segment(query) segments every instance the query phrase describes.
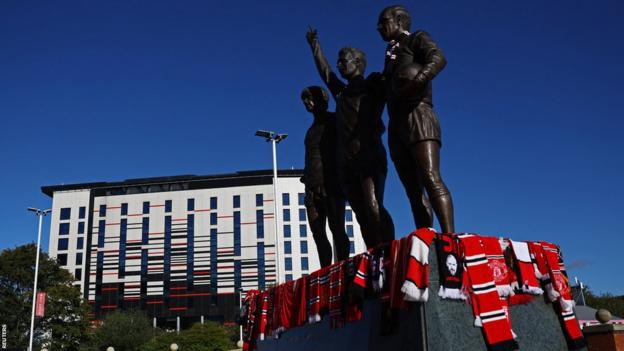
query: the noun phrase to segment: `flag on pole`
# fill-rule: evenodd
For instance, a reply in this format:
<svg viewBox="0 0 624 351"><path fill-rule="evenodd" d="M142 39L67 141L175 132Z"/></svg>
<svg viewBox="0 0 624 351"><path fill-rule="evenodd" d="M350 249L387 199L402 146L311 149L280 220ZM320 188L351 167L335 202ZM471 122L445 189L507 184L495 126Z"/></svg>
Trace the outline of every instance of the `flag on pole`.
<svg viewBox="0 0 624 351"><path fill-rule="evenodd" d="M44 315L46 297L46 293L44 292L38 292L36 296L36 304L35 313L36 317L43 317Z"/></svg>

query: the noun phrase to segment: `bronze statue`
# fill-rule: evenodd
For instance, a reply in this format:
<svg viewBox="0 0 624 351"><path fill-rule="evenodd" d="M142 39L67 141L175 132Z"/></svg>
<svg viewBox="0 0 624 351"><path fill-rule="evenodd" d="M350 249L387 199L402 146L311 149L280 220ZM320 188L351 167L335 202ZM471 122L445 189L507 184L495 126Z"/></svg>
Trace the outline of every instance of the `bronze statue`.
<svg viewBox="0 0 624 351"><path fill-rule="evenodd" d="M349 258L349 239L345 231L345 199L341 192L337 177L335 151L336 147L336 121L335 114L327 111L329 97L327 91L317 86L311 86L304 89L301 94L301 98L307 111L313 114L314 119L305 136L305 166L302 181L305 185L305 203L308 221L318 250L319 260L322 268L332 263L332 248L328 240L326 230L326 222L328 222L332 234L336 256L336 262Z"/></svg>
<svg viewBox="0 0 624 351"><path fill-rule="evenodd" d="M428 34L421 30L410 33L411 18L407 10L402 6L395 5L385 8L381 13L378 20L377 29L384 41L388 42L383 75L386 82L389 120L388 133L388 143L391 157L409 198L415 222L417 227L430 227L433 221L429 207L423 194L424 188L440 223L442 231L446 233L454 232L454 218L452 197L441 177L439 167L441 140L441 134L438 119L432 108L432 92L431 81L446 66L446 60L442 52Z"/></svg>
<svg viewBox="0 0 624 351"><path fill-rule="evenodd" d="M384 106L384 85L379 74L371 74L368 78L364 78L366 59L364 52L354 48L347 47L340 49L337 67L342 77L347 80L347 84L340 80L330 67L321 49L316 30L311 29L306 33L306 38L312 50L318 72L334 98L336 103L337 141L336 154L340 184L359 222L365 243L370 248L394 239L394 227L391 217L383 205L383 198L387 165L386 153L381 137L385 130L381 117Z"/></svg>

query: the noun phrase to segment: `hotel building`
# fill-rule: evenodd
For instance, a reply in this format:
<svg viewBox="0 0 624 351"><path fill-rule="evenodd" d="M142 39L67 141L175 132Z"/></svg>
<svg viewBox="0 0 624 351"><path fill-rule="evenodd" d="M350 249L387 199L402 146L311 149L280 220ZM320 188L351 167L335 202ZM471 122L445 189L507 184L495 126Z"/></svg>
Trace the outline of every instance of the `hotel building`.
<svg viewBox="0 0 624 351"><path fill-rule="evenodd" d="M159 324L181 319L186 324L202 320L232 321L237 311L239 292L258 288L263 289L276 283L276 260L279 256L280 282L291 280L319 269L317 250L306 218L304 203L304 186L299 182L302 170L283 170L278 172L278 256L274 238L275 223L272 170L203 176L194 175L124 180L120 182L103 182L42 187L42 191L52 199L49 254L74 275L84 297L91 304L95 318L99 319L110 310L138 308L143 310ZM351 255L366 250L352 211L347 207L345 226L350 239Z"/></svg>

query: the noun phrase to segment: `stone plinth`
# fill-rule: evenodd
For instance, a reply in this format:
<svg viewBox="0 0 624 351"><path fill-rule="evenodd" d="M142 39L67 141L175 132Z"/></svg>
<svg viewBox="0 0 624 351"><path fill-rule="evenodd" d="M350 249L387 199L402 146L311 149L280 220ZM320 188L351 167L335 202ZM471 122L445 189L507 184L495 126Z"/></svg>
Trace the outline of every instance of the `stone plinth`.
<svg viewBox="0 0 624 351"><path fill-rule="evenodd" d="M379 300L368 300L365 304L363 321L347 324L344 328L330 329L328 317L320 323L294 328L285 332L279 340L258 341L258 351L425 351L470 351L487 350L481 328L473 327L474 316L470 305L464 302L441 300L437 295L439 287L437 261L435 249L432 245L429 256L430 272L430 283L429 300L425 303L412 303L409 309L399 313L399 321L395 334L380 336L381 324L381 308ZM545 302L544 298L540 296L527 304L510 307L513 331L518 335L518 342L521 351L567 351L568 347L557 316L551 304ZM606 348L595 350L611 350Z"/></svg>
<svg viewBox="0 0 624 351"><path fill-rule="evenodd" d="M604 324L602 325L586 326L583 330L583 332L587 341L589 351L624 351L624 325L610 324Z"/></svg>

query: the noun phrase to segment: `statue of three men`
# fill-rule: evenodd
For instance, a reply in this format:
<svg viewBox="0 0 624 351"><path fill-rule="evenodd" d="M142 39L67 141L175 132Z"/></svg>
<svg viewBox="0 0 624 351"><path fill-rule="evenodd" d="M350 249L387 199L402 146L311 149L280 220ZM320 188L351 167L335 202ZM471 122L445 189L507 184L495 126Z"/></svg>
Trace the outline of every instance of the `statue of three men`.
<svg viewBox="0 0 624 351"><path fill-rule="evenodd" d="M344 232L344 196L350 204L360 225L367 249L394 239L394 227L391 217L383 205L384 188L387 171L386 152L381 139L385 129L382 119L383 108L387 105L389 118L388 129L388 144L390 155L409 199L416 228L433 227L432 206L444 233L454 232L453 204L450 192L442 180L439 169L441 134L438 120L432 108L432 79L444 68L446 61L442 52L428 34L422 30L410 33L411 17L403 6L396 5L385 8L379 16L377 29L384 41L388 42L383 73L373 73L365 78L366 56L361 50L349 47L340 49L337 68L345 83L332 70L322 52L316 30L310 29L306 35L320 76L336 101L336 114L327 112L328 93L319 87L307 87L301 95L307 110L314 114L314 121L306 137L306 161L304 173L308 218L323 266L331 263L331 250L325 232L325 216L329 219L338 261L348 257L348 239Z"/></svg>

